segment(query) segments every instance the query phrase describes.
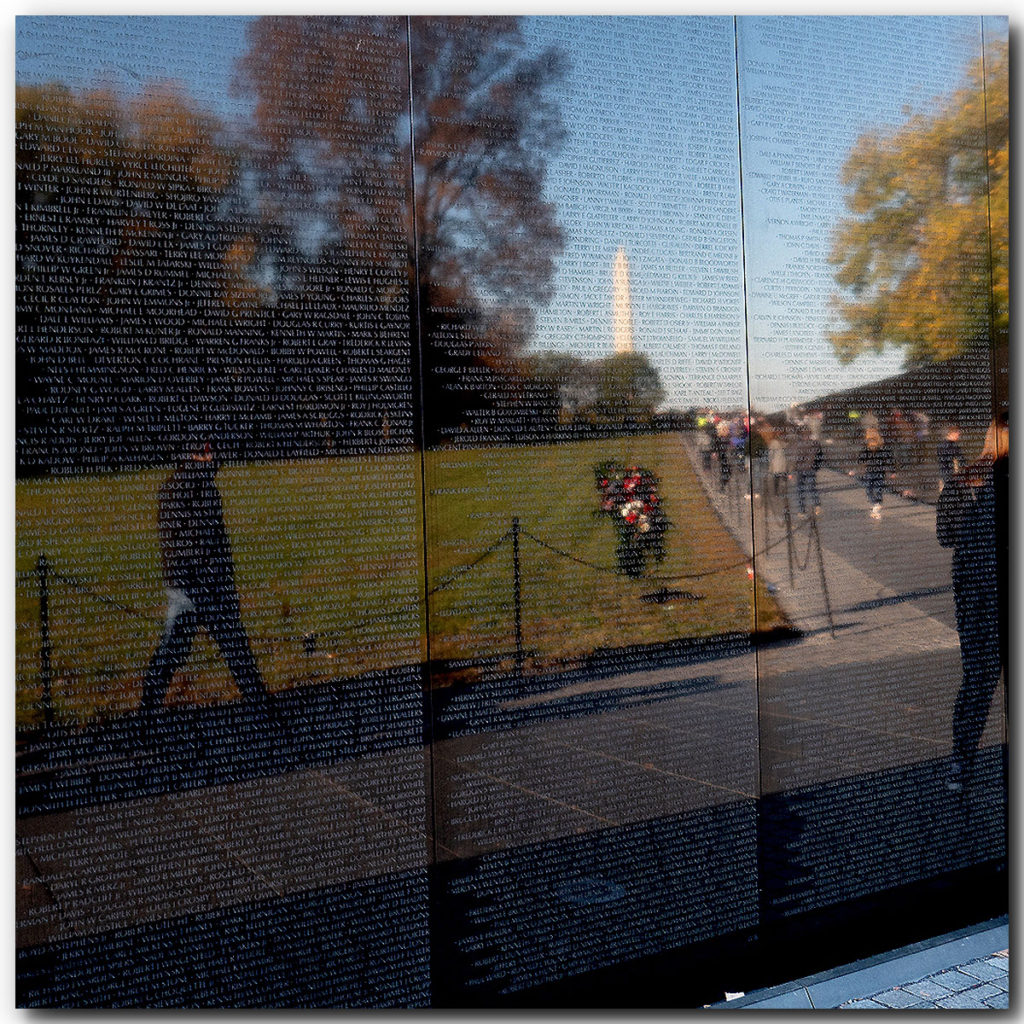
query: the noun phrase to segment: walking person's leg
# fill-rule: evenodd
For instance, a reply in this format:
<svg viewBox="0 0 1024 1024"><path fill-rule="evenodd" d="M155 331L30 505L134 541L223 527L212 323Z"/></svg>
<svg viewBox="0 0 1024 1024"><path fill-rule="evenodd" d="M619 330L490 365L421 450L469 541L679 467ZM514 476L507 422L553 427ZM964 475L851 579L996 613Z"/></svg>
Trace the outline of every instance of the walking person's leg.
<svg viewBox="0 0 1024 1024"><path fill-rule="evenodd" d="M987 720L993 695L1000 677L998 627L996 610L988 606L987 595L982 595L979 607L967 601L958 610L957 621L960 643L963 678L954 706L952 732L955 771L965 776L971 771Z"/></svg>
<svg viewBox="0 0 1024 1024"><path fill-rule="evenodd" d="M241 620L237 595L223 594L211 600L208 608L204 608L203 623L216 643L245 702L264 709L267 702L267 692L260 673Z"/></svg>
<svg viewBox="0 0 1024 1024"><path fill-rule="evenodd" d="M987 720L993 695L999 679L998 671L992 671L992 665L972 654L963 656L963 680L955 702L952 729L954 761L964 773L969 773L973 766Z"/></svg>
<svg viewBox="0 0 1024 1024"><path fill-rule="evenodd" d="M867 490L869 503L872 503L872 516L876 518L880 515L882 500L883 477L876 473L870 473L867 478Z"/></svg>
<svg viewBox="0 0 1024 1024"><path fill-rule="evenodd" d="M196 613L191 602L183 592L169 589L167 616L161 640L148 665L143 683L143 692L140 710L148 714L156 713L162 705L171 679L188 657L197 629Z"/></svg>

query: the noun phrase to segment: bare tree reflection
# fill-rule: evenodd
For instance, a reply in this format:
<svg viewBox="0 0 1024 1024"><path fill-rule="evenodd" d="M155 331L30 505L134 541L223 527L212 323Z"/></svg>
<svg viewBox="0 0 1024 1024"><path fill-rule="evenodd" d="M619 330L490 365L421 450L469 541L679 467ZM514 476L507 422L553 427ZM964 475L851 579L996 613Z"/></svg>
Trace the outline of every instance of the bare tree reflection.
<svg viewBox="0 0 1024 1024"><path fill-rule="evenodd" d="M550 88L563 74L566 59L554 48L528 58L516 18L427 18L408 21L396 18L262 18L251 27L248 52L239 65L238 88L257 100L251 140L266 226L267 255L282 289L313 272L338 305L358 304L353 277L362 274L363 303L393 303L402 284L394 274L367 272L374 266L394 269L395 260L406 253L415 278L425 349L424 395L434 429L457 426L471 409L487 405L481 390L452 390L450 374L472 364L489 365L505 376L516 371L509 357L524 346L532 328L532 303L547 301L562 236L553 205L542 197L547 162L562 138L561 115Z"/></svg>

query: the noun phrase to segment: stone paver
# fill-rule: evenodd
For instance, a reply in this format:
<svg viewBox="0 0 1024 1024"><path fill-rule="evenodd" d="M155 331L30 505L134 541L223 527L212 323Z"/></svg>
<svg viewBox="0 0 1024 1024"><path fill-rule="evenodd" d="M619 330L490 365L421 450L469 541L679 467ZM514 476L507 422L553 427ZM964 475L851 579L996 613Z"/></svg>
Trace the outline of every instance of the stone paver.
<svg viewBox="0 0 1024 1024"><path fill-rule="evenodd" d="M992 965L984 961L978 961L973 963L962 966L959 970L964 973L976 978L981 981L991 981L1006 977L1006 968Z"/></svg>
<svg viewBox="0 0 1024 1024"><path fill-rule="evenodd" d="M985 1006L985 1000L1001 994L992 985L984 985L979 988L958 992L938 1001L936 1005L940 1008L951 1009L979 1009Z"/></svg>
<svg viewBox="0 0 1024 1024"><path fill-rule="evenodd" d="M1008 983L1009 953L1005 951L994 956L976 959L958 967L945 969L927 977L867 996L849 1000L841 1005L839 1009L870 1009L874 1008L975 1010L992 1009L1005 1009L1009 1007Z"/></svg>
<svg viewBox="0 0 1024 1024"><path fill-rule="evenodd" d="M972 987L978 983L975 979L967 975L963 974L958 970L948 970L933 976L932 980L938 984L953 992L960 992Z"/></svg>
<svg viewBox="0 0 1024 1024"><path fill-rule="evenodd" d="M880 993L872 997L873 1000L881 1003L888 1007L899 1009L916 1005L922 1002L921 997L899 988L895 988L887 992Z"/></svg>
<svg viewBox="0 0 1024 1024"><path fill-rule="evenodd" d="M921 1001L926 1001L933 1002L938 999L946 997L949 993L948 989L929 980L924 980L901 986L902 989L913 995Z"/></svg>

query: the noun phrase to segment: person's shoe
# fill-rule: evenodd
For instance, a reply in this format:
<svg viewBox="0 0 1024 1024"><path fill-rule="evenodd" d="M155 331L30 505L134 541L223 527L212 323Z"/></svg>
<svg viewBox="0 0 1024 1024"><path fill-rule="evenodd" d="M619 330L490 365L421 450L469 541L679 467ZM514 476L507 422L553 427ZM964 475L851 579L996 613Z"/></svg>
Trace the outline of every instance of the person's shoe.
<svg viewBox="0 0 1024 1024"><path fill-rule="evenodd" d="M881 516L881 503L874 505L871 510L870 514L872 519L876 520L880 520Z"/></svg>

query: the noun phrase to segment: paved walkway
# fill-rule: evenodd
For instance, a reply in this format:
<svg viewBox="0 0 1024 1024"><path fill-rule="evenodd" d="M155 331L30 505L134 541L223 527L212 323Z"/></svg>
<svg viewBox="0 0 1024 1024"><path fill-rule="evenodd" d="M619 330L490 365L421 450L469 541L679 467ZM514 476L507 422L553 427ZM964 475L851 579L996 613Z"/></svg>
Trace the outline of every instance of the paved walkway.
<svg viewBox="0 0 1024 1024"><path fill-rule="evenodd" d="M1004 920L968 929L784 985L757 992L735 995L726 1002L715 1004L714 1009L857 1009L977 1010L1009 1008L1009 975L1008 926Z"/></svg>
<svg viewBox="0 0 1024 1024"><path fill-rule="evenodd" d="M770 481L755 471L753 496L747 472L735 471L726 490L719 489L717 465L704 472L697 437L684 435L683 443L719 517L750 558L758 576L803 634L799 642L768 645L758 651L757 671L760 694L762 786L767 791L791 789L890 765L950 755L952 708L962 676L954 615L950 551L937 544L934 507L887 493L880 520L871 519L864 489L849 475L827 470L820 472L821 515L800 516L795 493L775 495ZM1002 743L1001 686L993 700L982 745Z"/></svg>
<svg viewBox="0 0 1024 1024"><path fill-rule="evenodd" d="M1009 1009L1009 952L1007 948L988 957L975 959L965 964L947 968L911 982L878 992L869 997L850 1000L840 1005L839 1009Z"/></svg>

